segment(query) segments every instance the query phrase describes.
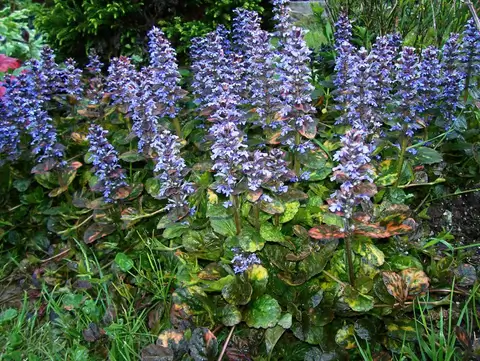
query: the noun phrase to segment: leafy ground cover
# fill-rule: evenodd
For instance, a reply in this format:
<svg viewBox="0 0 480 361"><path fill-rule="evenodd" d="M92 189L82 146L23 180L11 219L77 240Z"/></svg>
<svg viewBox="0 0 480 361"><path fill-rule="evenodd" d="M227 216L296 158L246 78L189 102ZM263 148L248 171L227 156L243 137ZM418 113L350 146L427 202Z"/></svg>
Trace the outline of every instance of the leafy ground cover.
<svg viewBox="0 0 480 361"><path fill-rule="evenodd" d="M451 34L441 47L416 48L405 45L397 33L378 37L370 48L359 47L347 15L340 12L331 45L313 56L305 43L305 31L291 23L287 0L274 1L275 33L262 30L258 13L239 8L233 13L232 31L223 26L195 41L190 50L191 67L178 69L175 51L162 31L155 27L148 32L150 64L138 69L130 58L121 56L104 65L93 52L85 69L78 68L73 58L57 65L53 50L45 46L39 58L21 64L11 57L0 57L4 72L0 105L0 285L0 360L343 360L454 360L478 358L479 350L477 207L478 173L480 36L473 19L469 19L460 34Z"/></svg>

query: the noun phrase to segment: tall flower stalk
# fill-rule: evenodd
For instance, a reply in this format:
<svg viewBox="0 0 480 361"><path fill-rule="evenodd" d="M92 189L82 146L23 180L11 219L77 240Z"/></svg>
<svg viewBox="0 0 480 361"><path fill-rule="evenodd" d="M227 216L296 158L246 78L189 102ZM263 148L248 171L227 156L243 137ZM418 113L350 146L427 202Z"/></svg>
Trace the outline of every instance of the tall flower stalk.
<svg viewBox="0 0 480 361"><path fill-rule="evenodd" d="M370 165L371 161L370 155L373 151L372 146L366 143L366 132L361 129L351 128L341 139L342 147L334 155L333 159L340 164L333 169L334 172L331 180L341 183L340 189L334 192L331 196L331 201L329 209L333 212L341 212L344 221L345 245L350 284L354 285L355 279L353 265L353 259L351 247L351 242L352 234L355 229L352 219L355 209L361 202L370 201L370 190L373 183L373 172Z"/></svg>
<svg viewBox="0 0 480 361"><path fill-rule="evenodd" d="M94 190L101 192L106 203L113 203L117 197L117 192L122 188L127 186L126 178L124 171L118 163L118 153L108 141L106 137L108 132L99 125L93 124L89 129L89 134L86 136L90 144L89 152L91 155L91 159L93 166L93 170L98 180L95 186Z"/></svg>
<svg viewBox="0 0 480 361"><path fill-rule="evenodd" d="M188 172L184 159L180 155L180 147L179 138L167 130L163 130L157 135L152 144L152 148L155 153L155 160L156 162L154 170L156 177L160 182L160 188L157 199L166 199L168 203L165 209L171 214L175 221L182 218L192 211L186 198L195 191L192 183L188 182L185 178Z"/></svg>

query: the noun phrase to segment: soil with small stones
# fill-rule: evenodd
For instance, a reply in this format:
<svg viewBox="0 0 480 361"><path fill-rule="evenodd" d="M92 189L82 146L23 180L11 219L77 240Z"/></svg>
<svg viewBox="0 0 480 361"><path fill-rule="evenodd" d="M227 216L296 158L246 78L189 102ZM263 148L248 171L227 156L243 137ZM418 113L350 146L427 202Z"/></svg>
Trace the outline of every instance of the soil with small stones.
<svg viewBox="0 0 480 361"><path fill-rule="evenodd" d="M430 219L428 222L432 236L445 230L449 230L456 239L451 241L455 247L473 244L480 243L480 192L474 192L443 199L430 205L428 212ZM475 247L471 249L471 257L467 260L474 265L480 265L480 247Z"/></svg>

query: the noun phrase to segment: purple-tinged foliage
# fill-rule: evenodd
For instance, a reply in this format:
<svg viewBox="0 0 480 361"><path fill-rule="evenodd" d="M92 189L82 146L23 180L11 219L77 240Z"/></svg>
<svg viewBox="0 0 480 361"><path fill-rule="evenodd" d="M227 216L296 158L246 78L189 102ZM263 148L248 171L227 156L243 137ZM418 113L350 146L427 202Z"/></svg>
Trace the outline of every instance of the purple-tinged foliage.
<svg viewBox="0 0 480 361"><path fill-rule="evenodd" d="M362 191L361 185L365 183L373 183L373 173L369 165L371 161L370 155L373 151L372 147L366 144L366 134L363 130L352 128L345 135L341 137L342 148L335 153L333 158L340 164L333 169L334 173L331 179L341 183L340 189L332 194L332 202L329 207L332 212L343 212L345 219L350 219L353 213L354 207L363 201L367 201L371 198Z"/></svg>
<svg viewBox="0 0 480 361"><path fill-rule="evenodd" d="M102 192L105 202L113 202L117 191L121 188L127 186L124 171L118 163L118 153L108 141L106 137L108 132L98 125L92 124L89 129L89 133L86 137L90 143L89 153L91 154L91 159L95 175L98 179L95 190Z"/></svg>
<svg viewBox="0 0 480 361"><path fill-rule="evenodd" d="M156 163L154 171L157 175L156 178L160 180L161 184L157 198L168 200L167 210L171 211L175 210L175 215L183 216L190 212L190 208L186 197L194 192L194 188L192 183L186 181L185 177L188 172L184 159L180 155L180 144L178 141L178 137L172 134L167 130L163 130L156 136L151 145L152 149L156 154Z"/></svg>
<svg viewBox="0 0 480 361"><path fill-rule="evenodd" d="M239 274L243 273L249 269L249 268L255 264L261 264L261 261L255 253L246 253L237 248L231 249L235 254L231 262L233 266L234 273Z"/></svg>
<svg viewBox="0 0 480 361"><path fill-rule="evenodd" d="M391 130L398 130L405 134L409 137L413 136L415 131L421 127L417 121L420 98L418 91L419 71L419 61L418 57L415 53L415 49L411 47L403 47L396 65L396 75L395 79L396 83L395 91L393 97L394 110L391 114L394 124Z"/></svg>
<svg viewBox="0 0 480 361"><path fill-rule="evenodd" d="M436 109L440 90L441 74L440 67L439 52L436 47L431 46L426 48L422 52L422 57L419 68L419 78L417 82L417 90L420 96L418 107L418 111L423 112Z"/></svg>
<svg viewBox="0 0 480 361"><path fill-rule="evenodd" d="M461 48L459 42L459 34L451 34L449 38L444 45L442 50L441 69L441 92L439 98L439 105L442 113L446 120L446 127L449 128L454 119L454 113L458 106L460 96L464 88L465 72L461 69L459 65L461 61Z"/></svg>
<svg viewBox="0 0 480 361"><path fill-rule="evenodd" d="M82 71L76 67L76 62L72 58L68 58L65 63L65 69L61 72L62 80L62 92L75 97L79 98L83 94L82 75Z"/></svg>
<svg viewBox="0 0 480 361"><path fill-rule="evenodd" d="M295 141L297 131L301 132L313 126L314 121L311 115L315 112L315 108L311 104L311 93L314 88L311 84L311 71L309 65L310 60L309 56L311 52L305 42L304 37L305 31L297 27L292 27L288 35L285 39L278 66L280 70L281 92L282 105L280 111L280 116L284 119L285 123L282 127L281 132L281 136L282 143L286 145L292 150L302 153L314 148L310 141Z"/></svg>

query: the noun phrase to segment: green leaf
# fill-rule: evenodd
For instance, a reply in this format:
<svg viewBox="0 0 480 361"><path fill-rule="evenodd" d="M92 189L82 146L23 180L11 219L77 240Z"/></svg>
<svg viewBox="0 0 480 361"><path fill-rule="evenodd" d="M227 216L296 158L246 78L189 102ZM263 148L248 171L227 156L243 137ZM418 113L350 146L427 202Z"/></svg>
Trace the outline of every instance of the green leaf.
<svg viewBox="0 0 480 361"><path fill-rule="evenodd" d="M415 160L419 162L421 164L433 164L438 163L443 161L443 159L442 154L438 152L438 151L431 148L425 147L420 147L416 148L417 152L415 155Z"/></svg>
<svg viewBox="0 0 480 361"><path fill-rule="evenodd" d="M115 257L115 262L118 266L123 272L128 272L134 265L134 264L133 260L124 253L117 253Z"/></svg>
<svg viewBox="0 0 480 361"><path fill-rule="evenodd" d="M294 218L298 211L300 207L300 202L296 201L292 201L294 202L287 202L285 205L285 212L281 215L279 219L280 223L286 223L290 221Z"/></svg>
<svg viewBox="0 0 480 361"><path fill-rule="evenodd" d="M254 301L247 311L245 318L246 323L249 327L260 328L268 328L272 327L276 325L280 319L281 315L281 309L279 305L277 300L270 295L266 294Z"/></svg>
<svg viewBox="0 0 480 361"><path fill-rule="evenodd" d="M234 280L226 285L222 290L222 295L227 302L233 305L246 305L250 301L253 290L252 286L241 276L237 276Z"/></svg>
<svg viewBox="0 0 480 361"><path fill-rule="evenodd" d="M372 309L374 305L374 298L371 296L362 294L349 285L346 285L344 289L344 299L345 301L353 311L360 312L366 312Z"/></svg>
<svg viewBox="0 0 480 361"><path fill-rule="evenodd" d="M221 235L226 236L235 236L236 234L236 227L233 218L229 218L227 219L210 219L210 223L214 231L215 232Z"/></svg>
<svg viewBox="0 0 480 361"><path fill-rule="evenodd" d="M274 242L281 243L285 241L284 235L282 234L281 227L276 227L272 224L268 222L266 222L261 224L260 229L260 234L262 238L269 242Z"/></svg>
<svg viewBox="0 0 480 361"><path fill-rule="evenodd" d="M10 321L16 318L18 314L18 312L16 309L10 308L8 309L7 309L1 313L0 314L0 324L4 323L5 322Z"/></svg>
<svg viewBox="0 0 480 361"><path fill-rule="evenodd" d="M142 154L137 151L139 150L131 150L119 155L119 159L120 159L126 162L131 163L137 162L145 160L145 158Z"/></svg>
<svg viewBox="0 0 480 361"><path fill-rule="evenodd" d="M240 247L246 252L252 252L250 253L256 252L262 249L265 245L265 241L255 229L247 225L242 228L241 234L237 236Z"/></svg>
<svg viewBox="0 0 480 361"><path fill-rule="evenodd" d="M292 325L292 314L288 313L285 313L278 322L279 323L277 324L285 329L289 329Z"/></svg>
<svg viewBox="0 0 480 361"><path fill-rule="evenodd" d="M167 227L167 229L166 227L162 235L165 239L172 239L177 238L181 236L191 228L188 224L175 223L171 224Z"/></svg>
<svg viewBox="0 0 480 361"><path fill-rule="evenodd" d="M150 178L145 181L145 189L150 196L154 197L154 198L158 196L159 192L160 192L161 184L160 180L156 178Z"/></svg>
<svg viewBox="0 0 480 361"><path fill-rule="evenodd" d="M337 344L345 349L351 349L356 347L355 334L355 330L354 325L349 324L351 325L346 325L339 329L336 334L335 337L335 341Z"/></svg>
<svg viewBox="0 0 480 361"><path fill-rule="evenodd" d="M241 312L236 306L228 304L229 305L227 305L221 309L220 316L221 321L225 326L230 327L240 323L242 320L242 316Z"/></svg>
<svg viewBox="0 0 480 361"><path fill-rule="evenodd" d="M283 213L285 211L285 207L283 203L279 200L278 199L274 199L270 202L262 201L260 203L260 209L264 212L272 215L279 214Z"/></svg>
<svg viewBox="0 0 480 361"><path fill-rule="evenodd" d="M265 342L267 354L269 355L272 353L273 349L283 334L284 334L285 330L282 326L276 326L272 328L268 328L265 333Z"/></svg>
<svg viewBox="0 0 480 361"><path fill-rule="evenodd" d="M14 188L15 188L20 192L24 192L27 190L31 183L31 180L29 179L18 179L20 180L15 180L13 183Z"/></svg>
<svg viewBox="0 0 480 361"><path fill-rule="evenodd" d="M423 266L421 262L416 258L412 256L408 255L395 255L391 257L390 257L386 263L385 262L386 268L387 268L391 270L399 271L410 268L416 268L422 270L423 270Z"/></svg>

